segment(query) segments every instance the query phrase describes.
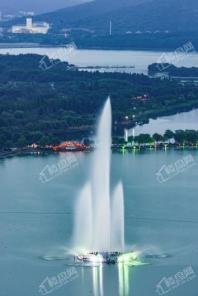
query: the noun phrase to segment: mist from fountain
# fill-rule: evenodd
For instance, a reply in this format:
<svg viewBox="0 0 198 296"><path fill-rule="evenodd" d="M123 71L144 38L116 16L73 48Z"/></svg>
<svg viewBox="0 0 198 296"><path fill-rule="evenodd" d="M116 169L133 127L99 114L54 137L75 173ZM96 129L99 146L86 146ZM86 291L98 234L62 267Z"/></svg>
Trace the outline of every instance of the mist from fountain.
<svg viewBox="0 0 198 296"><path fill-rule="evenodd" d="M119 182L114 191L113 196L112 204L111 217L111 247L112 251L115 251L124 252L125 243L124 240L124 201L123 186L121 182Z"/></svg>
<svg viewBox="0 0 198 296"><path fill-rule="evenodd" d="M124 250L124 200L122 182L117 185L113 195L113 199L111 201L110 188L110 177L111 155L111 139L112 119L110 98L108 98L106 102L102 113L99 122L97 134L96 148L93 155L93 159L90 179L87 185L83 189L76 204L75 219L74 242L76 248L84 249L90 252L96 251L99 252L122 251Z"/></svg>
<svg viewBox="0 0 198 296"><path fill-rule="evenodd" d="M91 188L90 183L87 183L82 190L78 198L78 202L77 202L75 210L76 211L74 225L75 226L74 233L74 240L75 246L81 247L82 248L86 250L89 249L92 243L93 224L92 223L93 219L92 218L92 211Z"/></svg>

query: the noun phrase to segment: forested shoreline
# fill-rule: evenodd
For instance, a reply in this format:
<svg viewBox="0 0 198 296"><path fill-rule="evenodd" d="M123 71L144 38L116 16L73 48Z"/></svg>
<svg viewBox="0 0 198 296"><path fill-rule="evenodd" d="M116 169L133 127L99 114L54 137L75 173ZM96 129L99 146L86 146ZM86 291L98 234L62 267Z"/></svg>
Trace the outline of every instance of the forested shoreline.
<svg viewBox="0 0 198 296"><path fill-rule="evenodd" d="M193 85L188 85L184 86L174 81L155 79L151 79L144 75L117 73L105 73L80 71L75 67L59 60L52 61L45 57L37 55L26 54L17 56L7 55L0 55L0 147L22 147L29 144L36 143L44 145L47 144L57 144L68 139L79 139L93 134L97 120L97 115L100 111L107 97L111 97L113 113L113 131L115 134L122 131L124 127L132 127L136 124L142 124L146 122L151 118L156 118L160 116L175 114L179 112L188 111L198 107L198 102L197 87ZM43 68L44 57L48 68Z"/></svg>

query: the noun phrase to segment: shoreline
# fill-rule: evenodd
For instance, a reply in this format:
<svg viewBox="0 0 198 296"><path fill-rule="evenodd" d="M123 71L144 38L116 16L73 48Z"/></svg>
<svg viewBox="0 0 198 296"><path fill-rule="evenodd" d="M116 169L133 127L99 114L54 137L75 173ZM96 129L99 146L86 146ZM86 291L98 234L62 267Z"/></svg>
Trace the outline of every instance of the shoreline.
<svg viewBox="0 0 198 296"><path fill-rule="evenodd" d="M63 44L55 45L49 44L31 43L26 43L20 42L22 43L0 43L0 49L12 49L27 48L25 49L32 48L62 48L66 47L67 44ZM112 47L114 48L106 47L92 47L90 48L78 47L77 50L81 50L92 51L92 50L97 51L135 51L156 52L164 52L164 51L168 52L172 52L173 50L169 48L152 49L152 48L119 48Z"/></svg>
<svg viewBox="0 0 198 296"><path fill-rule="evenodd" d="M159 144L155 145L151 144L145 144L129 146L121 145L122 144L118 145L112 145L111 149L112 153L124 153L126 152L131 153L152 152L150 151L155 152L165 151L163 152L172 151L197 151L198 153L198 145L190 145L168 144ZM71 153L90 153L94 151L94 147L89 147L89 148L82 150L68 150L58 151L48 150L43 148L37 149L29 149L31 150L25 149L18 149L15 151L0 151L0 160L1 160L18 156L42 156L57 155Z"/></svg>
<svg viewBox="0 0 198 296"><path fill-rule="evenodd" d="M66 47L67 44L63 45L52 45L48 44L32 43L0 43L0 49L13 49L11 48L16 49L14 48L18 49L23 48L29 49L27 48L39 48L37 49L42 48L62 48Z"/></svg>

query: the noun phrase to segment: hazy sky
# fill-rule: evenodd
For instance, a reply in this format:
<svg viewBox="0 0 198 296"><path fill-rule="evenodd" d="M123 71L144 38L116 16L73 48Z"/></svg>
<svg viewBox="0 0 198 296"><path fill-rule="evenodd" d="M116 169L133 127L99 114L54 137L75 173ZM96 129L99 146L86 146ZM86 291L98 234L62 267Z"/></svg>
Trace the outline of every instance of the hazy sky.
<svg viewBox="0 0 198 296"><path fill-rule="evenodd" d="M86 0L0 0L0 11L8 13L15 13L22 10L23 11L35 11L35 13L39 13L51 11L58 9L63 8L74 3L79 3L86 2Z"/></svg>

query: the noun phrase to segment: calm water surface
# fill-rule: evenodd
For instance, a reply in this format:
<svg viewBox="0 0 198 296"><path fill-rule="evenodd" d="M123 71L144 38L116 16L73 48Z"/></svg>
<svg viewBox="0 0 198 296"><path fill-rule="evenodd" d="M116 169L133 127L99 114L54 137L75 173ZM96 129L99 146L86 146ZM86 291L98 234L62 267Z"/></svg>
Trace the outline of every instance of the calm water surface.
<svg viewBox="0 0 198 296"><path fill-rule="evenodd" d="M179 113L175 115L160 117L156 119L150 119L148 124L146 124L142 126L136 126L135 131L135 135L137 135L143 133L153 134L157 132L157 133L164 134L165 131L169 129L173 131L178 130L188 130L186 129L198 130L198 109L197 109L187 112ZM133 129L129 130L129 134L133 134L132 130Z"/></svg>
<svg viewBox="0 0 198 296"><path fill-rule="evenodd" d="M156 286L162 278L173 276L187 267L192 266L195 274L195 278L180 285L175 289L170 291L169 295L184 296L194 296L198 294L198 194L197 170L198 156L197 151L149 151L142 153L113 154L111 181L114 186L120 178L124 183L125 204L126 244L129 249L136 249L142 251L142 256L146 254L169 254L169 258L145 258L144 261L151 264L141 266L120 268L116 265L99 267L95 266L76 266L77 278L56 290L52 291L50 295L59 296L96 295L113 296L140 296L157 295ZM46 277L53 277L73 266L73 259L70 252L73 223L73 217L75 202L79 192L89 175L89 166L92 154L76 154L78 165L47 183L40 183L39 174L46 165L53 165L70 154L46 157L36 156L10 158L0 161L0 178L1 182L0 201L0 296L6 296L14 295L27 296L41 295L38 290L41 283ZM172 164L190 154L193 158L193 166L186 168L183 172L171 177L166 183L157 182L156 174L163 165Z"/></svg>
<svg viewBox="0 0 198 296"><path fill-rule="evenodd" d="M109 50L72 50L61 48L9 48L7 49L0 49L0 54L4 54L8 53L13 54L20 54L33 53L43 55L43 56L47 55L51 58L57 58L63 61L67 61L80 67L91 66L122 66L126 67L126 68L116 69L100 69L103 71L115 71L133 73L142 73L147 74L147 69L149 64L157 62L159 58L165 52L147 51L131 51ZM187 67L198 66L198 53L190 53L185 55L181 55L177 60L176 66L185 66ZM135 66L134 69L128 68L130 66ZM168 55L171 54L167 52Z"/></svg>

